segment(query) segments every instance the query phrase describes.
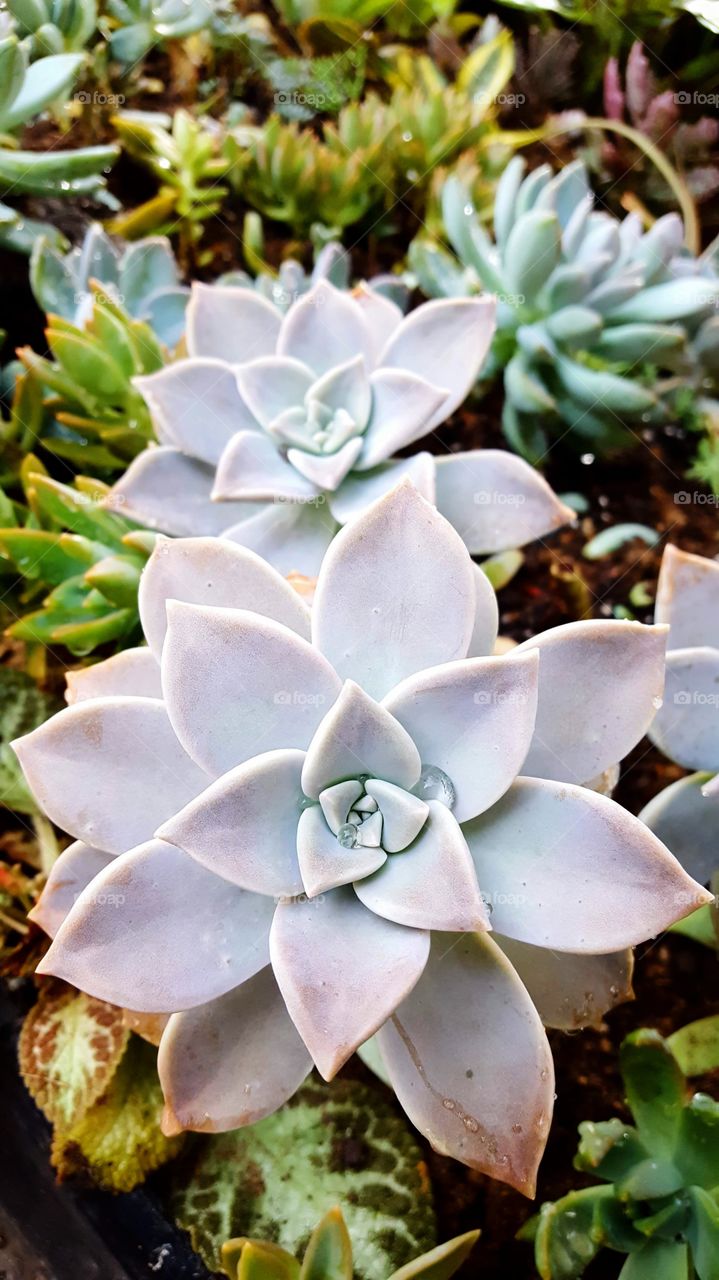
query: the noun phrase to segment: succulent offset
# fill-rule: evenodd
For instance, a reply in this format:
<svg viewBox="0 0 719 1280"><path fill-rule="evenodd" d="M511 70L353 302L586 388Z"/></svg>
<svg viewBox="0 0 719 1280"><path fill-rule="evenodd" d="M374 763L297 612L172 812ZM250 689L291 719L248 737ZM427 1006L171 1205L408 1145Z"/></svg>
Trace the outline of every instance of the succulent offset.
<svg viewBox="0 0 719 1280"><path fill-rule="evenodd" d="M166 346L175 347L184 332L184 316L190 289L181 284L180 274L169 242L161 237L148 237L126 246L105 234L100 224L92 224L85 234L82 243L63 255L47 241L39 239L34 246L30 264L30 281L36 301L45 312L60 316L82 326L92 313L93 297L90 284L97 282L112 301L120 304L132 318L147 322Z"/></svg>
<svg viewBox="0 0 719 1280"><path fill-rule="evenodd" d="M543 456L551 434L570 435L576 446L599 450L630 444L643 423L666 419L678 378L692 387L702 364L691 343L699 333L716 360L719 338L714 319L719 309L719 293L709 257L696 260L683 249L683 226L677 214L666 214L644 233L639 215L633 212L621 221L595 206L584 165L576 160L554 176L546 164L525 176L526 162L517 156L508 165L496 189L493 241L480 222L460 177L450 175L441 191L444 229L457 258L429 240L414 240L409 259L424 290L432 296L461 296L485 289L497 295L497 338L482 377L488 380L503 371L505 398L502 424L512 446L535 461Z"/></svg>
<svg viewBox="0 0 719 1280"><path fill-rule="evenodd" d="M392 455L434 430L462 402L476 376L493 331L493 302L463 299L425 303L405 317L394 301L363 284L348 295L322 278L282 314L255 290L194 285L187 315L188 357L151 376L134 380L149 404L160 448L145 450L115 487L128 515L148 526L176 535L223 534L263 555L285 574L294 570L313 577L336 531L405 475L453 522L472 552L495 552L542 536L572 517L539 475L507 452L480 450L434 458L426 451L399 460Z"/></svg>
<svg viewBox="0 0 719 1280"><path fill-rule="evenodd" d="M655 621L669 625L664 701L649 731L650 738L665 755L693 773L666 787L643 808L642 819L654 830L695 878L704 883L711 881L719 867L719 852L716 835L719 812L719 717L719 562L683 552L671 544L664 551L656 598Z"/></svg>
<svg viewBox="0 0 719 1280"><path fill-rule="evenodd" d="M7 0L7 10L12 15L14 28L33 57L58 54L84 50L96 30L98 13L96 0Z"/></svg>
<svg viewBox="0 0 719 1280"><path fill-rule="evenodd" d="M692 1093L672 1050L674 1037L667 1043L655 1030L641 1029L627 1036L620 1049L620 1065L627 1102L635 1123L628 1124L618 1117L601 1122L582 1122L575 1168L600 1180L602 1184L571 1192L556 1202L544 1204L539 1214L522 1229L522 1237L534 1240L536 1265L542 1280L577 1280L604 1247L628 1256L619 1274L620 1280L716 1280L719 1251L719 1103L705 1093Z"/></svg>
<svg viewBox="0 0 719 1280"><path fill-rule="evenodd" d="M536 637L501 659L491 654L497 630L494 595L451 525L405 480L339 533L322 564L312 615L284 579L253 553L218 539L165 540L156 547L141 580L140 607L148 645L71 675L68 708L14 745L39 803L76 841L57 862L33 917L56 938L41 966L90 994L139 1012L170 1014L158 1055L169 1129L223 1130L251 1123L281 1106L315 1065L328 1080L370 1037L404 1109L437 1149L531 1193L553 1106L552 1060L540 1019L567 1029L593 1022L629 989L632 946L709 899L643 823L584 784L615 764L645 732L662 688L665 629L611 621L570 624Z"/></svg>

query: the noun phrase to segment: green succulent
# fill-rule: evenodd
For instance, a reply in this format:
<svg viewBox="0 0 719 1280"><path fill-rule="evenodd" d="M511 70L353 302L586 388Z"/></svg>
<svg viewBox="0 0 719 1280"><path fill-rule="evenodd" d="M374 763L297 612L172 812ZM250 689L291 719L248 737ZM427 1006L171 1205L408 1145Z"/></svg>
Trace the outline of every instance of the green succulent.
<svg viewBox="0 0 719 1280"><path fill-rule="evenodd" d="M13 18L16 31L28 49L32 58L66 52L83 51L96 30L98 13L96 0L6 0L7 9Z"/></svg>
<svg viewBox="0 0 719 1280"><path fill-rule="evenodd" d="M202 30L212 19L212 5L206 0L159 0L158 4L150 0L107 0L103 24L109 35L110 55L126 67L141 61L152 46L171 40L182 40Z"/></svg>
<svg viewBox="0 0 719 1280"><path fill-rule="evenodd" d="M160 189L153 198L132 211L123 213L110 224L110 230L129 239L135 239L153 230L164 234L179 233L181 254L190 255L202 236L205 223L219 211L228 188L219 181L227 175L230 165L220 149L224 134L219 124L197 120L185 110L179 109L171 117L162 113L122 112L112 119L124 148L160 180Z"/></svg>
<svg viewBox="0 0 719 1280"><path fill-rule="evenodd" d="M133 377L158 371L166 356L150 325L130 318L95 282L90 282L94 303L83 328L57 315L50 315L46 336L52 359L39 355L27 346L17 352L30 378L44 390L43 427L38 434L41 443L49 452L80 467L107 473L122 469L144 448L153 435L151 419L143 397L133 385Z"/></svg>
<svg viewBox="0 0 719 1280"><path fill-rule="evenodd" d="M635 1122L628 1125L617 1117L603 1122L585 1122L579 1125L580 1141L574 1167L603 1181L601 1185L571 1192L560 1200L545 1204L522 1230L521 1237L534 1242L536 1265L542 1280L576 1280L604 1247L628 1254L619 1280L716 1280L719 1264L719 1103L703 1093L691 1094L685 1077L668 1043L655 1030L641 1029L626 1038L620 1050L620 1064L628 1106Z"/></svg>
<svg viewBox="0 0 719 1280"><path fill-rule="evenodd" d="M179 270L169 242L161 237L144 238L129 245L114 240L107 235L100 224L94 223L86 231L82 244L63 254L45 239L39 239L34 246L30 264L30 283L38 305L45 311L82 324L94 299L89 282L97 281L105 294L121 305L133 318L147 322L164 345L171 348L177 345L184 331L184 316L190 289L181 285Z"/></svg>
<svg viewBox="0 0 719 1280"><path fill-rule="evenodd" d="M8 196L28 195L63 198L88 195L112 203L104 189L104 174L118 154L116 146L91 147L75 150L22 151L18 149L14 134L52 104L65 98L83 62L82 54L62 53L40 57L28 66L28 52L14 34L0 40L0 244L28 254L37 236L44 233L56 246L65 243L51 225L25 218L2 201Z"/></svg>
<svg viewBox="0 0 719 1280"><path fill-rule="evenodd" d="M232 1239L222 1247L221 1270L231 1280L353 1280L352 1244L341 1210L338 1206L328 1211L313 1231L301 1262L277 1244L245 1238ZM472 1231L439 1246L395 1271L389 1280L412 1280L424 1276L428 1280L448 1280L468 1257L479 1236L479 1231Z"/></svg>
<svg viewBox="0 0 719 1280"><path fill-rule="evenodd" d="M507 166L496 191L493 241L481 223L466 187L458 175L449 176L442 189L443 229L457 257L435 242L416 238L410 249L410 262L422 287L432 296L455 296L487 289L498 296L497 334L484 380L503 374L505 393L503 427L512 447L537 462L547 449L549 434L570 434L575 445L600 451L632 443L636 436L630 424L666 420L675 405L677 389L691 380L697 364L691 341L717 307L717 288L702 272L702 265L683 250L681 220L673 213L660 219L644 234L638 214L620 221L604 211L595 211L584 165L576 160L554 177L546 164L525 176L525 161L516 156Z"/></svg>
<svg viewBox="0 0 719 1280"><path fill-rule="evenodd" d="M119 649L135 642L140 634L136 595L141 571L153 547L157 535L144 531L106 503L111 490L96 479L78 476L74 486L63 485L46 474L38 460L30 454L22 470L24 500L11 504L0 492L0 521L8 526L0 529L0 565L9 565L22 581L13 609L22 615L7 629L11 637L30 643L63 646L76 656L86 656L98 646L114 643Z"/></svg>

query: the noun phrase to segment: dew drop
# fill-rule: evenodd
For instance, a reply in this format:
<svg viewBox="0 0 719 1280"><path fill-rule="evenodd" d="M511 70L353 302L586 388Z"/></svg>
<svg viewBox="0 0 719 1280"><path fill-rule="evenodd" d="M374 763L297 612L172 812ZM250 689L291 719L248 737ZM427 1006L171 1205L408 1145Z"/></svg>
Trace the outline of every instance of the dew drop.
<svg viewBox="0 0 719 1280"><path fill-rule="evenodd" d="M455 1111L455 1103L453 1099L449 1098L445 1098L443 1101L443 1107L449 1111Z"/></svg>
<svg viewBox="0 0 719 1280"><path fill-rule="evenodd" d="M358 842L358 827L352 823L345 823L339 830L337 834L337 840L341 847L346 848L355 848Z"/></svg>
<svg viewBox="0 0 719 1280"><path fill-rule="evenodd" d="M417 784L413 789L413 793L425 801L437 800L451 810L454 806L456 797L455 789L451 780L445 772L436 766L424 766Z"/></svg>

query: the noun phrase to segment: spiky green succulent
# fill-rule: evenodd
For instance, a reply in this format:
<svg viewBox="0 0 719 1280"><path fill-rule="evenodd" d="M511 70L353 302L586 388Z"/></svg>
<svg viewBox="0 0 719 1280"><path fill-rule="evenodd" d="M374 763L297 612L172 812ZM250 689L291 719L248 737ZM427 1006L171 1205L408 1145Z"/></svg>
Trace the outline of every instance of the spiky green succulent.
<svg viewBox="0 0 719 1280"><path fill-rule="evenodd" d="M602 1185L571 1192L554 1203L546 1203L520 1234L534 1241L536 1265L542 1280L576 1280L604 1247L628 1255L619 1280L676 1280L693 1275L698 1280L716 1280L719 1251L719 1103L704 1093L691 1093L684 1075L668 1043L655 1030L641 1029L626 1037L619 1055L626 1096L635 1123L629 1125L619 1118L579 1124L580 1143L574 1167L601 1180Z"/></svg>
<svg viewBox="0 0 719 1280"><path fill-rule="evenodd" d="M696 384L698 358L692 342L700 336L716 352L716 331L705 322L718 311L719 295L715 279L683 247L683 227L677 215L664 215L645 233L637 213L620 220L596 208L583 163L575 161L555 176L546 164L525 176L526 162L517 156L508 165L496 190L493 240L482 226L460 176L449 176L441 192L444 230L456 257L435 242L417 238L410 249L410 261L423 288L432 296L457 296L486 289L498 295L497 338L483 376L487 381L503 372L505 393L503 427L512 446L535 462L544 455L551 434L570 437L582 449L602 450L632 443L641 424L666 418L675 405L678 389Z"/></svg>
<svg viewBox="0 0 719 1280"><path fill-rule="evenodd" d="M8 10L14 21L15 30L34 58L46 55L84 50L97 27L98 9L96 0L6 0Z"/></svg>
<svg viewBox="0 0 719 1280"><path fill-rule="evenodd" d="M146 238L129 245L114 240L107 235L100 224L91 224L80 244L64 255L45 239L36 241L30 261L30 283L37 302L44 311L82 325L92 307L91 280L99 283L104 295L118 303L135 319L147 322L167 347L175 347L184 330L184 314L190 289L181 285L180 273L169 242L161 237Z"/></svg>
<svg viewBox="0 0 719 1280"><path fill-rule="evenodd" d="M28 51L14 34L0 40L0 243L18 251L29 252L38 234L47 235L58 246L64 239L49 225L25 218L3 201L9 196L30 195L48 197L90 196L112 203L104 190L104 173L117 157L117 147L99 146L74 150L23 151L18 149L15 135L21 128L54 103L65 98L79 71L83 55L72 53L61 53L39 58L28 66Z"/></svg>
<svg viewBox="0 0 719 1280"><path fill-rule="evenodd" d="M95 282L91 282L92 306L83 328L57 315L50 315L46 334L51 360L26 347L17 352L30 377L43 389L44 411L42 428L38 433L41 444L49 451L76 466L109 473L125 467L144 448L153 435L150 416L142 396L133 385L133 377L157 371L164 363L164 352L151 326L128 316Z"/></svg>
<svg viewBox="0 0 719 1280"><path fill-rule="evenodd" d="M231 1280L352 1280L354 1274L352 1244L340 1207L328 1211L313 1231L301 1262L279 1246L271 1242L240 1238L227 1242L222 1249L221 1265L223 1273ZM436 1280L448 1280L468 1257L479 1236L479 1231L472 1231L448 1241L395 1271L390 1280L413 1280L423 1276Z"/></svg>
<svg viewBox="0 0 719 1280"><path fill-rule="evenodd" d="M0 567L9 565L22 580L13 600L15 619L8 628L8 635L30 643L63 646L76 656L85 656L101 645L114 643L119 649L137 641L138 627L137 592L140 574L157 536L144 531L123 516L120 509L107 508L108 487L89 477L78 477L74 486L63 485L47 475L36 458L30 456L23 469L24 500L12 504L0 493L0 553Z"/></svg>

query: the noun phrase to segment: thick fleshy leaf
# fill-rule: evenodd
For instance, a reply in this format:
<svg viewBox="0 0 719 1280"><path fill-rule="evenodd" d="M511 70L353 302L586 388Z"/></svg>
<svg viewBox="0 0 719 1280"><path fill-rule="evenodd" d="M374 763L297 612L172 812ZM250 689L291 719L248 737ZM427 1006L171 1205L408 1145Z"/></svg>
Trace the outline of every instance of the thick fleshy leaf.
<svg viewBox="0 0 719 1280"><path fill-rule="evenodd" d="M176 1012L211 1001L249 978L268 963L268 933L274 907L271 898L248 893L207 871L185 853L163 841L153 839L115 860L90 883L67 918L37 972L54 975L99 998L140 1012Z"/></svg>
<svg viewBox="0 0 719 1280"><path fill-rule="evenodd" d="M488 576L480 566L474 565L475 583L477 593L475 623L467 657L472 658L492 655L495 651L499 622L499 611L497 597Z"/></svg>
<svg viewBox="0 0 719 1280"><path fill-rule="evenodd" d="M246 503L213 503L211 495L215 474L213 469L171 447L160 446L146 449L135 458L123 476L114 486L108 500L114 507L119 506L123 514L143 525L176 536L217 536L240 519L245 519L253 513L253 505Z"/></svg>
<svg viewBox="0 0 719 1280"><path fill-rule="evenodd" d="M364 439L362 453L358 463L358 470L368 470L387 460L398 450L409 445L427 433L429 424L446 400L448 393L446 387L435 387L424 378L401 369L379 369L370 378L372 390L372 414Z"/></svg>
<svg viewBox="0 0 719 1280"><path fill-rule="evenodd" d="M185 752L173 731L164 706L159 700L133 697L108 697L82 702L60 712L31 733L13 743L29 783L42 808L57 825L82 840L110 853L122 853L150 837L158 825L202 791L211 780Z"/></svg>
<svg viewBox="0 0 719 1280"><path fill-rule="evenodd" d="M341 525L363 513L369 506L387 494L407 477L422 496L433 505L435 501L435 459L431 454L422 452L408 458L390 462L365 473L356 470L348 476L337 491L327 496L332 514Z"/></svg>
<svg viewBox="0 0 719 1280"><path fill-rule="evenodd" d="M502 450L482 449L437 457L437 506L458 531L472 554L487 554L521 546L547 536L575 518L575 513L561 502L541 475L521 458Z"/></svg>
<svg viewBox="0 0 719 1280"><path fill-rule="evenodd" d="M397 304L363 281L352 290L353 299L363 315L371 344L371 365L376 364L382 351L403 320L403 312Z"/></svg>
<svg viewBox="0 0 719 1280"><path fill-rule="evenodd" d="M663 702L649 729L649 735L653 743L670 758L686 768L714 773L719 770L719 648L691 648L674 650L666 656L666 678Z"/></svg>
<svg viewBox="0 0 719 1280"><path fill-rule="evenodd" d="M98 663L66 672L66 700L69 705L96 698L117 695L161 698L162 694L159 665L151 650L145 646L126 650Z"/></svg>
<svg viewBox="0 0 719 1280"><path fill-rule="evenodd" d="M135 383L149 406L160 444L176 447L186 454L212 466L216 466L225 447L236 432L256 428L257 424L240 397L233 369L221 360L213 359L177 361L149 376L136 378Z"/></svg>
<svg viewBox="0 0 719 1280"><path fill-rule="evenodd" d="M346 849L340 845L335 835L330 829L320 806L311 806L301 815L296 834L298 859L305 891L309 899L373 873L387 861L386 853L379 847L365 847L361 845Z"/></svg>
<svg viewBox="0 0 719 1280"><path fill-rule="evenodd" d="M351 470L362 448L362 439L357 437L349 440L336 453L325 455L318 455L295 448L288 449L287 458L292 467L318 489L333 493Z"/></svg>
<svg viewBox="0 0 719 1280"><path fill-rule="evenodd" d="M199 797L174 816L159 829L158 836L181 848L209 870L247 890L272 896L300 894L303 887L296 855L297 829L303 797L300 779L304 753L296 750L275 750L253 758L222 776Z"/></svg>
<svg viewBox="0 0 719 1280"><path fill-rule="evenodd" d="M281 316L276 307L254 290L227 286L212 286L194 283L186 313L186 341L189 354L195 357L215 357L233 365L274 354L280 330Z"/></svg>
<svg viewBox="0 0 719 1280"><path fill-rule="evenodd" d="M305 395L313 383L313 372L299 361L277 356L269 356L242 365L235 370L238 388L244 402L255 419L265 428L280 414L293 407L302 404Z"/></svg>
<svg viewBox="0 0 719 1280"><path fill-rule="evenodd" d="M536 711L539 657L528 653L496 658L479 658L444 664L409 677L390 692L382 702L408 731L418 750L423 764L440 768L449 776L455 791L454 818L462 823L495 804L519 773L531 741Z"/></svg>
<svg viewBox="0 0 719 1280"><path fill-rule="evenodd" d="M340 691L340 682L328 662L316 649L284 626L247 611L213 608L170 601L167 606L168 628L162 659L162 682L169 716L178 736L190 755L212 774L218 775L254 756L280 748L306 749L317 727Z"/></svg>
<svg viewBox="0 0 719 1280"><path fill-rule="evenodd" d="M346 823L348 815L354 804L363 795L363 785L356 779L352 779L332 785L320 793L319 802L328 827L336 836L339 831L340 827Z"/></svg>
<svg viewBox="0 0 719 1280"><path fill-rule="evenodd" d="M365 782L366 795L377 801L382 820L382 847L389 853L395 853L406 849L421 831L429 815L429 806L425 801L405 790L381 779L371 778Z"/></svg>
<svg viewBox="0 0 719 1280"><path fill-rule="evenodd" d="M319 375L362 354L369 363L373 352L368 325L361 309L350 295L337 289L325 280L321 280L292 306L283 320L276 353L301 361Z"/></svg>
<svg viewBox="0 0 719 1280"><path fill-rule="evenodd" d="M266 564L260 557L228 540L199 538L176 540L163 540L157 544L141 576L138 599L141 622L150 647L159 662L167 628L166 603L169 598L187 603L247 609L277 621L308 639L310 629L308 608L282 576Z"/></svg>
<svg viewBox="0 0 719 1280"><path fill-rule="evenodd" d="M440 299L422 304L405 317L391 337L381 356L380 366L404 369L425 379L436 386L448 388L449 393L444 402L428 422L427 430L444 421L464 400L475 382L489 350L494 335L496 302L493 297L478 299Z"/></svg>
<svg viewBox="0 0 719 1280"><path fill-rule="evenodd" d="M714 798L703 794L702 789L708 778L705 773L696 773L680 779L664 789L647 804L639 815L641 819L671 851L690 875L701 883L708 883L719 867L719 845L716 837L719 826L719 802Z"/></svg>
<svg viewBox="0 0 719 1280"><path fill-rule="evenodd" d="M430 801L428 818L413 845L388 859L385 865L370 878L360 880L354 885L357 896L368 909L385 918L415 928L457 932L487 929L490 921L480 893L472 858L458 824L448 809L438 801Z"/></svg>
<svg viewBox="0 0 719 1280"><path fill-rule="evenodd" d="M476 589L472 563L457 533L418 493L407 479L339 533L328 550L320 572L312 615L313 639L342 677L355 679L372 697L381 698L403 678L427 667L466 656L472 635L476 608Z"/></svg>
<svg viewBox="0 0 719 1280"><path fill-rule="evenodd" d="M113 855L105 853L80 841L76 841L67 848L54 863L38 901L29 913L29 918L53 938L80 895L87 886L113 859Z"/></svg>
<svg viewBox="0 0 719 1280"><path fill-rule="evenodd" d="M653 627L626 621L601 620L569 623L544 632L521 645L516 652L523 653L535 648L540 652L539 692L535 733L523 770L526 775L545 777L582 784L621 760L647 731L661 698L664 682L665 627Z"/></svg>
<svg viewBox="0 0 719 1280"><path fill-rule="evenodd" d="M574 1031L587 1026L599 1028L607 1011L616 1005L632 998L633 953L630 949L599 955L586 955L555 951L521 942L493 933L493 937L508 957L528 991L545 1026L567 1031Z"/></svg>
<svg viewBox="0 0 719 1280"><path fill-rule="evenodd" d="M372 405L372 395L364 356L359 354L331 368L310 387L309 399L320 403L335 413L342 411L351 418L358 432L363 430L368 421Z"/></svg>
<svg viewBox="0 0 719 1280"><path fill-rule="evenodd" d="M434 1149L511 1185L530 1196L534 1193L537 1167L545 1144L553 1106L553 1066L547 1039L536 1010L512 967L497 945L485 934L452 935L434 934L428 964L419 982L391 1019L378 1032L378 1045L401 1105Z"/></svg>
<svg viewBox="0 0 719 1280"><path fill-rule="evenodd" d="M241 985L215 1000L192 1010L173 1015L163 1035L158 1056L158 1070L170 1120L183 1129L205 1132L220 1132L252 1124L278 1109L292 1096L312 1068L312 1061L288 1014L269 965Z"/></svg>
<svg viewBox="0 0 719 1280"><path fill-rule="evenodd" d="M683 552L673 545L668 545L664 550L657 588L655 611L655 622L669 624L668 650L705 646L719 647L719 565L717 561Z"/></svg>
<svg viewBox="0 0 719 1280"><path fill-rule="evenodd" d="M278 905L270 934L270 949L275 976L293 1021L325 1080L332 1078L357 1047L370 1037L408 994L423 971L429 951L429 934L392 923L365 909L351 888L338 888L317 900L298 900Z"/></svg>
<svg viewBox="0 0 719 1280"><path fill-rule="evenodd" d="M317 800L322 791L334 783L364 775L382 778L408 790L418 781L421 769L420 756L410 735L393 716L352 681L347 679L339 696L320 724L308 748L302 775L302 787L307 796Z"/></svg>
<svg viewBox="0 0 719 1280"><path fill-rule="evenodd" d="M326 503L323 494L308 503L282 502L267 505L263 510L226 530L225 537L253 551L264 559L282 575L298 573L314 579L317 575L326 551L339 526Z"/></svg>
<svg viewBox="0 0 719 1280"><path fill-rule="evenodd" d="M521 778L491 810L463 826L463 831L473 856L483 894L491 908L493 929L509 937L532 944L580 954L611 952L640 943L711 899L644 824L613 801L584 788L533 778Z"/></svg>
<svg viewBox="0 0 719 1280"><path fill-rule="evenodd" d="M275 499L311 499L317 492L316 486L299 474L295 467L281 456L272 440L264 433L243 431L234 436L222 455L218 465L212 496L214 500L271 501Z"/></svg>

